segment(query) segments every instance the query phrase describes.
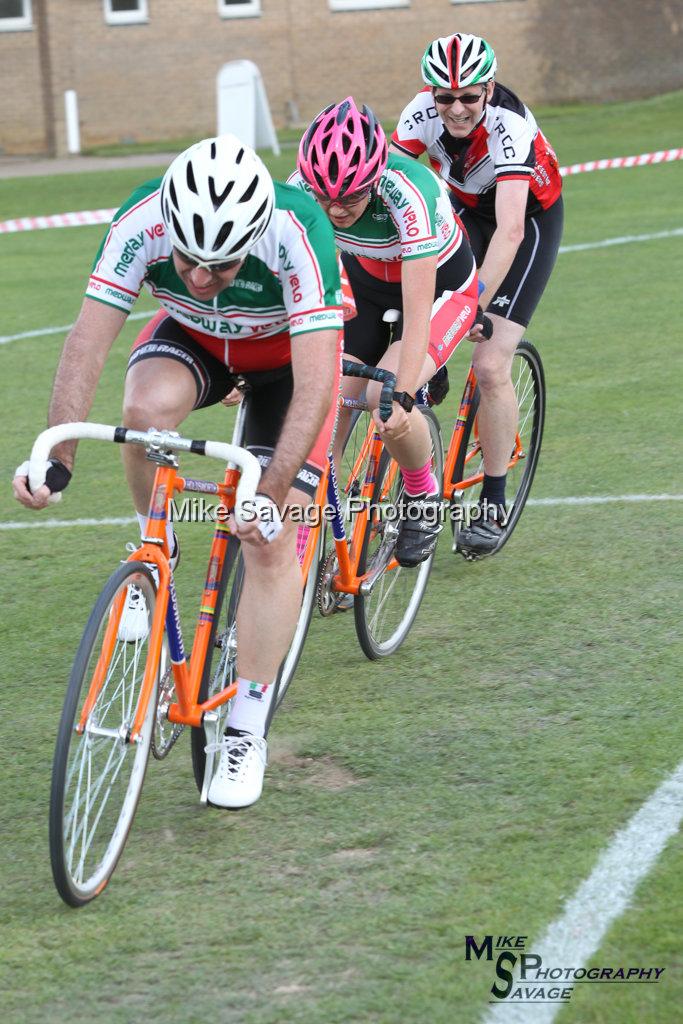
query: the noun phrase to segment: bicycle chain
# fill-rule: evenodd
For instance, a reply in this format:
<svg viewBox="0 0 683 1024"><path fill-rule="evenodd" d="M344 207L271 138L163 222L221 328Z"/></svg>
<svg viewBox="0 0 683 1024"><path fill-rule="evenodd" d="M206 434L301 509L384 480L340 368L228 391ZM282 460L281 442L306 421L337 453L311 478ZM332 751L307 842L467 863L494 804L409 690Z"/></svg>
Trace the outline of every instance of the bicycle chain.
<svg viewBox="0 0 683 1024"><path fill-rule="evenodd" d="M175 695L175 688L173 682L168 685L171 675L170 665L159 685L157 704L155 711L155 723L152 731L151 750L152 754L157 761L165 759L184 729L184 725L175 725L168 740L157 745L156 738L158 732L161 736L161 726L159 718L160 708L166 707L162 713L165 719L169 705L173 702Z"/></svg>
<svg viewBox="0 0 683 1024"><path fill-rule="evenodd" d="M331 591L332 582L338 570L335 548L331 548L320 567L316 589L316 601L319 612L323 617L327 617L335 613L340 602L346 595L340 592Z"/></svg>

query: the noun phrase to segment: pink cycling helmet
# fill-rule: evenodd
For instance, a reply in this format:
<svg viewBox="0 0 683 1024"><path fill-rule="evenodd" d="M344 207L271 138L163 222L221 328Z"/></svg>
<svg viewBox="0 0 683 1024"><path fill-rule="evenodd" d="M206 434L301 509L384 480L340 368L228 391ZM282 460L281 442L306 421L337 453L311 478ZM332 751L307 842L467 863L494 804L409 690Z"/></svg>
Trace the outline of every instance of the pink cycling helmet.
<svg viewBox="0 0 683 1024"><path fill-rule="evenodd" d="M351 96L339 103L328 106L316 117L301 139L298 156L298 170L315 193L334 200L369 188L378 181L387 163L388 152L385 134L370 108L364 105L360 111Z"/></svg>

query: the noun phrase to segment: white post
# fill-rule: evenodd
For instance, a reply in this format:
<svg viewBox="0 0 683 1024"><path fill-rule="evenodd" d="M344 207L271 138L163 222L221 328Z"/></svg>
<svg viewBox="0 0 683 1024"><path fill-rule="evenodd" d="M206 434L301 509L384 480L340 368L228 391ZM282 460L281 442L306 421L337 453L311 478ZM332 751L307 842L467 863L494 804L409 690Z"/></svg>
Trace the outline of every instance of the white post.
<svg viewBox="0 0 683 1024"><path fill-rule="evenodd" d="M77 154L81 153L80 135L77 94L75 90L66 90L64 94L67 142L67 150L69 154Z"/></svg>

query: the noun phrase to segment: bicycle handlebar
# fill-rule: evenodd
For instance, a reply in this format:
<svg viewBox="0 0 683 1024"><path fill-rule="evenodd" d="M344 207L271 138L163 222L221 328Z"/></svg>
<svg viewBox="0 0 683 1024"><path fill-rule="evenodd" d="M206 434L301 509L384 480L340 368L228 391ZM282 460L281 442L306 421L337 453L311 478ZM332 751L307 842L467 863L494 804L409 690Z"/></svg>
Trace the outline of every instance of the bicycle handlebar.
<svg viewBox="0 0 683 1024"><path fill-rule="evenodd" d="M393 398L396 382L396 375L389 371L378 367L371 367L361 363L357 363L349 360L342 360L342 372L344 376L354 377L373 380L382 384L379 403L379 411L382 422L387 422L393 412Z"/></svg>
<svg viewBox="0 0 683 1024"><path fill-rule="evenodd" d="M187 451L213 458L226 463L232 463L242 471L237 488L235 514L237 519L242 520L242 506L247 502L253 502L261 474L261 468L256 457L245 449L225 442L184 438L172 431L159 431L153 428L146 431L140 431L94 423L77 422L61 424L43 431L34 443L29 462L29 485L32 493L44 484L48 467L48 459L53 446L67 440L91 439L120 443L132 443L167 451Z"/></svg>

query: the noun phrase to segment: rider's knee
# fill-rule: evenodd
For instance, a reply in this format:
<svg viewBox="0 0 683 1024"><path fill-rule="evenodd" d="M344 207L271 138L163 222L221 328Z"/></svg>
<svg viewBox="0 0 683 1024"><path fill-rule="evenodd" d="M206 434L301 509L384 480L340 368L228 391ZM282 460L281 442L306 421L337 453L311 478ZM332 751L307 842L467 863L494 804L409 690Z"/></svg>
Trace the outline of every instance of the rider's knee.
<svg viewBox="0 0 683 1024"><path fill-rule="evenodd" d="M147 429L152 426L161 429L173 429L181 422L183 417L179 414L180 404L168 389L163 388L153 391L147 387L136 385L134 381L127 379L123 402L123 424L129 428L138 429Z"/></svg>

